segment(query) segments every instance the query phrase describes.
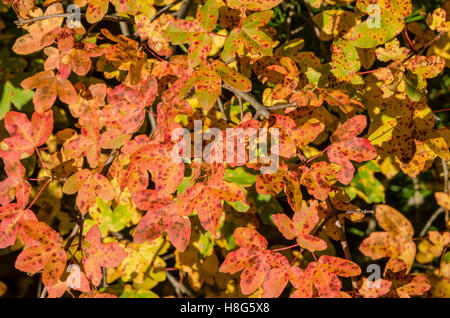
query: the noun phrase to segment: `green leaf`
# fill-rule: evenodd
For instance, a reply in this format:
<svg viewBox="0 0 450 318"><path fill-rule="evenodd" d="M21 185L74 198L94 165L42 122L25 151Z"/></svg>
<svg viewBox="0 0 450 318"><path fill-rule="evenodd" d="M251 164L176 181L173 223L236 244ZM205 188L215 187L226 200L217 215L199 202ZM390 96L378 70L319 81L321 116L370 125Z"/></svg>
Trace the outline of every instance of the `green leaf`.
<svg viewBox="0 0 450 318"><path fill-rule="evenodd" d="M218 19L219 11L218 6L215 0L208 0L203 6L198 9L197 14L196 16L204 30L212 31Z"/></svg>
<svg viewBox="0 0 450 318"><path fill-rule="evenodd" d="M134 213L129 209L128 205L118 205L112 212L111 208L100 198L98 196L96 199L97 206L101 213L102 222L99 227L102 233L108 231L114 232L118 232L125 228L130 221Z"/></svg>
<svg viewBox="0 0 450 318"><path fill-rule="evenodd" d="M15 87L8 81L0 88L2 91L0 102L0 119L3 119L4 115L10 110L12 103L17 109L21 110L23 106L30 102L32 99L34 94L32 90L24 89L19 87Z"/></svg>
<svg viewBox="0 0 450 318"><path fill-rule="evenodd" d="M241 91L247 92L251 91L252 85L251 81L246 77L238 72L227 66L223 63L217 60L214 63L215 69L224 82L230 86L235 88Z"/></svg>
<svg viewBox="0 0 450 318"><path fill-rule="evenodd" d="M272 55L272 41L270 37L258 28L267 24L273 14L272 9L267 11L259 12L254 13L242 21L241 29L236 28L232 30L225 42L222 54L222 59L226 62L232 59L238 48L244 47L254 54L258 54L270 56Z"/></svg>
<svg viewBox="0 0 450 318"><path fill-rule="evenodd" d="M381 10L379 20L375 19L368 19L355 26L349 38L353 45L360 48L373 48L389 41L401 32L405 25L402 17L382 9ZM376 23L379 22L379 25Z"/></svg>
<svg viewBox="0 0 450 318"><path fill-rule="evenodd" d="M211 233L209 232L204 232L206 233L201 233L198 242L193 243L196 247L202 256L205 257L211 255L212 255L214 246L214 240Z"/></svg>
<svg viewBox="0 0 450 318"><path fill-rule="evenodd" d="M349 194L352 199L358 195L364 200L368 203L385 203L385 198L384 187L378 179L374 175L375 172L380 172L380 168L372 161L369 162L359 167L357 172L354 177L349 187L346 188L346 192Z"/></svg>
<svg viewBox="0 0 450 318"><path fill-rule="evenodd" d="M250 206L241 201L237 201L233 202L225 201L226 202L233 207L236 211L241 212L247 212L249 210Z"/></svg>
<svg viewBox="0 0 450 318"><path fill-rule="evenodd" d="M122 293L119 298L158 298L158 295L153 292L150 290L137 290L133 289L131 285L125 285L125 287L122 292Z"/></svg>
<svg viewBox="0 0 450 318"><path fill-rule="evenodd" d="M337 38L333 43L331 48L332 56L332 72L338 79L353 78L353 77L357 78L356 72L360 69L361 65L360 59L356 47L349 41L341 38Z"/></svg>
<svg viewBox="0 0 450 318"><path fill-rule="evenodd" d="M226 169L224 177L225 180L234 183L238 184L244 187L248 187L252 185L256 182L256 176L250 173L243 167L235 167L237 168L230 169Z"/></svg>

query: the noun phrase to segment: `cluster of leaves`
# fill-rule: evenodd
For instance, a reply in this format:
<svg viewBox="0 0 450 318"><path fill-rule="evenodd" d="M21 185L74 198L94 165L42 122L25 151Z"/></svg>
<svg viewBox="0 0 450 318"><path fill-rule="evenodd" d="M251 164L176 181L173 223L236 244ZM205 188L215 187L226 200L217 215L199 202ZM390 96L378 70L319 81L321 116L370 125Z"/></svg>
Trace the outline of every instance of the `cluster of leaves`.
<svg viewBox="0 0 450 318"><path fill-rule="evenodd" d="M439 76L450 60L441 43L450 35L450 1L429 13L415 10L410 0L324 0L284 1L280 0L132 1L74 0L83 11L78 22L65 13L62 1L54 0L38 5L32 0L2 0L2 12L16 13L23 35L0 34L0 40L9 44L3 49L0 69L2 134L0 148L4 177L0 184L0 248L20 252L14 264L18 270L40 277L48 297L153 297L173 295L228 297L407 297L425 295L450 297L450 260L446 251L450 241L448 213L450 206L448 179L435 197L447 222L440 228L427 225L418 245L414 235L419 226L392 206L386 205L385 186L378 178L389 180L400 174L416 178L441 163L443 178L448 178L450 133L427 103L427 80ZM179 140L172 137L173 130L183 127L194 136L194 120L201 120L203 132L216 127L225 134L228 128L256 129L279 128L279 151L268 151L279 158L278 170L262 175L268 161L217 160L217 150L205 137L201 139L210 156L175 161L173 156ZM362 275L365 263L388 257L382 277L377 280ZM359 226L368 222L368 229L350 253L346 223ZM293 17L303 21L316 38L307 41L292 31ZM171 271L178 271L181 282L186 274L188 283L174 285ZM233 142L231 149L225 137L223 149L237 154L239 145ZM279 36L275 27L281 18L288 32ZM426 272L412 269L418 263L427 268ZM253 149L245 140L246 153ZM0 31L7 25L0 19ZM377 223L384 231L374 230Z"/></svg>

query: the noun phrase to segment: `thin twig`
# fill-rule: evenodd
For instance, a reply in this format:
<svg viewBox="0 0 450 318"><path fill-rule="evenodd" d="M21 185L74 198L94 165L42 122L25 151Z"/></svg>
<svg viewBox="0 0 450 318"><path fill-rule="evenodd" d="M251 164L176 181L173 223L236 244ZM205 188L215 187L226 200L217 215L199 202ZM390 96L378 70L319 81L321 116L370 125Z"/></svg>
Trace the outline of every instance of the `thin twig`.
<svg viewBox="0 0 450 318"><path fill-rule="evenodd" d="M193 1L191 0L182 0L182 2L178 10L174 13L174 17L178 19L183 19L187 14L188 10L190 6Z"/></svg>
<svg viewBox="0 0 450 318"><path fill-rule="evenodd" d="M238 102L239 102L240 112L240 119L242 122L243 116L243 109L242 98L239 96L237 96Z"/></svg>
<svg viewBox="0 0 450 318"><path fill-rule="evenodd" d="M37 293L37 297L41 297L40 296L42 292L43 283L42 280L42 275L40 275L39 278L38 289Z"/></svg>
<svg viewBox="0 0 450 318"><path fill-rule="evenodd" d="M150 259L149 267L149 271L151 271L156 260L156 259L163 248L167 241L167 237L165 235L162 241L158 247L153 255L151 261Z"/></svg>
<svg viewBox="0 0 450 318"><path fill-rule="evenodd" d="M404 36L414 52L416 52L416 50L413 44L413 43L410 38L408 32L406 25L405 28Z"/></svg>
<svg viewBox="0 0 450 318"><path fill-rule="evenodd" d="M348 214L358 213L365 214L374 214L374 210L357 210L353 211L346 211L343 213Z"/></svg>
<svg viewBox="0 0 450 318"><path fill-rule="evenodd" d="M325 218L323 220L310 234L314 236L319 233L328 222L331 219L335 216L336 210L332 210L331 213L327 214Z"/></svg>
<svg viewBox="0 0 450 318"><path fill-rule="evenodd" d="M292 19L295 14L295 8L293 4L286 4L286 7L282 9L287 10L286 21L285 20L286 33L286 41L287 43L290 39L291 35L291 29Z"/></svg>
<svg viewBox="0 0 450 318"><path fill-rule="evenodd" d="M148 116L151 128L149 135L150 138L156 131L157 127L157 122L155 117L153 113L152 112L148 112Z"/></svg>
<svg viewBox="0 0 450 318"><path fill-rule="evenodd" d="M39 298L45 298L47 293L47 289L44 285L44 287L41 294L40 294Z"/></svg>
<svg viewBox="0 0 450 318"><path fill-rule="evenodd" d="M245 92L243 92L232 87L224 83L222 87L232 92L238 97L240 97L246 101L250 103L250 104L256 111L254 118L257 118L262 117L267 119L269 116L269 112L266 106L263 105L259 102L252 96Z"/></svg>
<svg viewBox="0 0 450 318"><path fill-rule="evenodd" d="M72 230L72 231L67 239L67 242L64 248L67 249L70 247L73 239L77 234L79 229L80 228L78 223L77 222Z"/></svg>
<svg viewBox="0 0 450 318"><path fill-rule="evenodd" d="M126 36L130 36L130 33L126 22L122 21L120 21L119 24L122 35Z"/></svg>
<svg viewBox="0 0 450 318"><path fill-rule="evenodd" d="M171 8L180 2L182 0L177 0L167 5L162 8L157 12L156 12L154 16L151 17L150 22L154 21L156 19Z"/></svg>
<svg viewBox="0 0 450 318"><path fill-rule="evenodd" d="M191 97L195 92L195 91L194 87L191 87L183 97L183 100L185 100Z"/></svg>
<svg viewBox="0 0 450 318"><path fill-rule="evenodd" d="M130 35L129 29L127 23L123 21L121 21L120 20L119 25L122 35L129 37Z"/></svg>
<svg viewBox="0 0 450 318"><path fill-rule="evenodd" d="M421 237L423 237L425 234L427 230L432 224L437 217L446 210L442 207L439 207L432 215L429 219L425 225L422 229L419 235Z"/></svg>
<svg viewBox="0 0 450 318"><path fill-rule="evenodd" d="M74 15L74 13L58 13L60 14L55 14L47 15L36 17L29 19L22 19L14 21L14 23L18 26L20 26L31 23L48 19L57 18L66 18L70 17ZM134 20L132 18L120 16L112 14L108 14L103 17L103 20L115 22L122 22L120 21L126 22L132 24L134 24ZM83 13L79 16L85 18L86 15L87 14Z"/></svg>
<svg viewBox="0 0 450 318"><path fill-rule="evenodd" d="M274 252L282 251L285 250L293 248L299 246L298 242L297 244L292 245L285 247L272 250Z"/></svg>
<svg viewBox="0 0 450 318"><path fill-rule="evenodd" d="M413 51L400 62L400 64L404 65L407 61L411 59L412 57L421 55L425 50L437 41L441 39L441 37L447 32L441 32L423 46L420 51L416 52L417 51ZM371 74L381 69L379 68L375 69L361 72L358 72L357 75ZM376 139L380 137L394 128L394 126L387 131L382 134L382 135L375 138ZM390 65L386 66L386 68L390 68L398 64L392 64L394 65ZM434 114L437 111L433 111Z"/></svg>
<svg viewBox="0 0 450 318"><path fill-rule="evenodd" d="M329 198L327 198L326 203L327 201L327 205L331 208L333 216L333 218L338 229L339 234L339 238L345 257L347 260L352 261L352 258L351 254L345 234L345 232L342 224L339 218L339 216L336 216L336 210L334 206ZM353 289L356 290L358 289L358 283L356 277L352 276L351 278L352 284Z"/></svg>
<svg viewBox="0 0 450 318"><path fill-rule="evenodd" d="M220 109L223 119L228 122L228 120L227 116L225 112L223 103L220 97L218 97L217 101L219 109Z"/></svg>
<svg viewBox="0 0 450 318"><path fill-rule="evenodd" d="M108 287L107 280L107 272L105 267L102 267L102 275L103 273L102 286L103 288L107 288Z"/></svg>
<svg viewBox="0 0 450 318"><path fill-rule="evenodd" d="M175 257L176 256L172 253L165 255L160 258L165 261L166 261Z"/></svg>
<svg viewBox="0 0 450 318"><path fill-rule="evenodd" d="M181 293L185 294L190 297L193 298L195 297L193 293L182 284L180 284L177 280L170 272L166 272L166 276L168 280L177 292L178 289Z"/></svg>
<svg viewBox="0 0 450 318"><path fill-rule="evenodd" d="M424 269L429 270L433 270L436 268L430 265L426 265L417 263L413 263L412 266L413 267L421 268Z"/></svg>
<svg viewBox="0 0 450 318"><path fill-rule="evenodd" d="M420 55L429 47L436 42L441 39L441 37L445 35L447 33L445 32L441 32L428 42L417 52L414 51L412 52L400 62L403 64L414 56L416 56Z"/></svg>
<svg viewBox="0 0 450 318"><path fill-rule="evenodd" d="M301 14L297 14L300 16L309 24L313 27L314 32L319 42L319 43L321 50L322 56L327 60L329 60L329 51L325 46L324 42L320 40L320 30L319 26L317 26L313 19L314 14L307 1L303 1L308 13L309 19Z"/></svg>
<svg viewBox="0 0 450 318"><path fill-rule="evenodd" d="M42 187L34 198L32 202L30 203L26 209L27 209L31 208L36 201L44 190L48 184L48 183L53 179L49 178L48 179Z"/></svg>
<svg viewBox="0 0 450 318"><path fill-rule="evenodd" d="M112 149L108 158L106 161L103 165L101 170L101 174L105 176L106 176L107 172L108 172L109 168L110 167L117 156L119 152L117 149Z"/></svg>
<svg viewBox="0 0 450 318"><path fill-rule="evenodd" d="M297 103L295 100L295 102L283 104L267 107L269 111L280 110L292 107L297 107Z"/></svg>

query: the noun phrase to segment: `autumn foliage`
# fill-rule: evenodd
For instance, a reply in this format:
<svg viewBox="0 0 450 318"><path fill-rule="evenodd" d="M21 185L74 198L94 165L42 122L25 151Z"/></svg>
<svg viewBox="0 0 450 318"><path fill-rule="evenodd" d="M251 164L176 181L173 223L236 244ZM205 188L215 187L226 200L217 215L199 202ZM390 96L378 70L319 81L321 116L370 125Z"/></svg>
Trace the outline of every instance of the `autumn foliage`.
<svg viewBox="0 0 450 318"><path fill-rule="evenodd" d="M129 0L119 1L97 0L3 0L0 9L0 89L0 152L2 176L0 183L0 257L13 257L14 267L6 271L32 279L32 295L43 297L340 297L450 297L450 205L448 168L450 136L447 111L440 99L448 95L450 1L431 5L426 1L396 0ZM233 155L224 162L210 157L173 159L181 137L173 138L173 131L184 127L193 140L198 137L194 122L201 121L203 135L211 128L219 128L224 148L214 148L214 155L236 150L240 141L227 143L229 128L246 130L279 129L278 148L265 147L280 160L275 171L263 173L267 160L250 161L250 136L240 140L246 151L244 163ZM11 283L0 269L0 297ZM203 136L203 150L213 141Z"/></svg>

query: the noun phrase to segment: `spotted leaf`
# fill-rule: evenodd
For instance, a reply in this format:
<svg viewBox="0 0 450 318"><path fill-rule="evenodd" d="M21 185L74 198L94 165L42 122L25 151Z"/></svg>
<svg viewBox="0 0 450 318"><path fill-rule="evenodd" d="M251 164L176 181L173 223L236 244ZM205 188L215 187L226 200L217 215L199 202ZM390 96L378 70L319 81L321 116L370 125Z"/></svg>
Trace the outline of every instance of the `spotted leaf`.
<svg viewBox="0 0 450 318"><path fill-rule="evenodd" d="M276 285L276 290L269 291L265 292L267 296L273 296L277 297L287 283L287 279L280 277L273 277L281 272L284 273L289 267L288 261L278 253L267 250L267 240L263 237L254 229L241 227L236 229L234 233L234 237L237 244L240 248L227 254L225 259L219 269L221 272L233 274L242 270L240 286L243 294L247 295L252 293L259 287L264 284L266 289Z"/></svg>
<svg viewBox="0 0 450 318"><path fill-rule="evenodd" d="M108 201L114 199L114 194L113 189L108 179L100 173L92 171L88 169L83 169L69 177L64 184L63 188L63 192L67 194L73 194L77 193L76 203L81 212L84 214L88 211L88 209L94 205L96 201L96 196Z"/></svg>
<svg viewBox="0 0 450 318"><path fill-rule="evenodd" d="M101 233L97 225L93 225L86 235L85 240L90 246L84 249L85 253L85 257L83 261L84 266L87 278L91 281L93 285L98 286L101 282L103 277L102 268L113 268L119 266L122 261L126 258L127 254L123 248L119 246L119 242L112 242L102 243Z"/></svg>
<svg viewBox="0 0 450 318"><path fill-rule="evenodd" d="M27 220L22 222L22 229L34 242L30 244L21 252L17 258L15 265L17 269L33 274L43 270L42 277L43 281L46 286L51 286L56 283L63 273L65 268L67 255L63 247L63 241L62 237L45 223L34 220Z"/></svg>
<svg viewBox="0 0 450 318"><path fill-rule="evenodd" d="M315 200L310 200L307 205L305 201L302 202L302 206L300 210L296 212L291 220L284 214L275 214L272 216L275 224L283 235L288 239L291 239L295 237L299 246L313 252L317 250L323 250L327 248L326 242L317 237L310 235L310 233L319 221L318 208L318 202Z"/></svg>
<svg viewBox="0 0 450 318"><path fill-rule="evenodd" d="M364 239L359 248L363 254L373 259L378 259L386 257L390 257L389 263L398 259L403 260L410 270L416 254L416 247L414 241L412 240L413 234L413 229L411 223L399 212L393 208L386 205L377 205L375 216L379 224L387 232L374 232L370 234L368 238Z"/></svg>

